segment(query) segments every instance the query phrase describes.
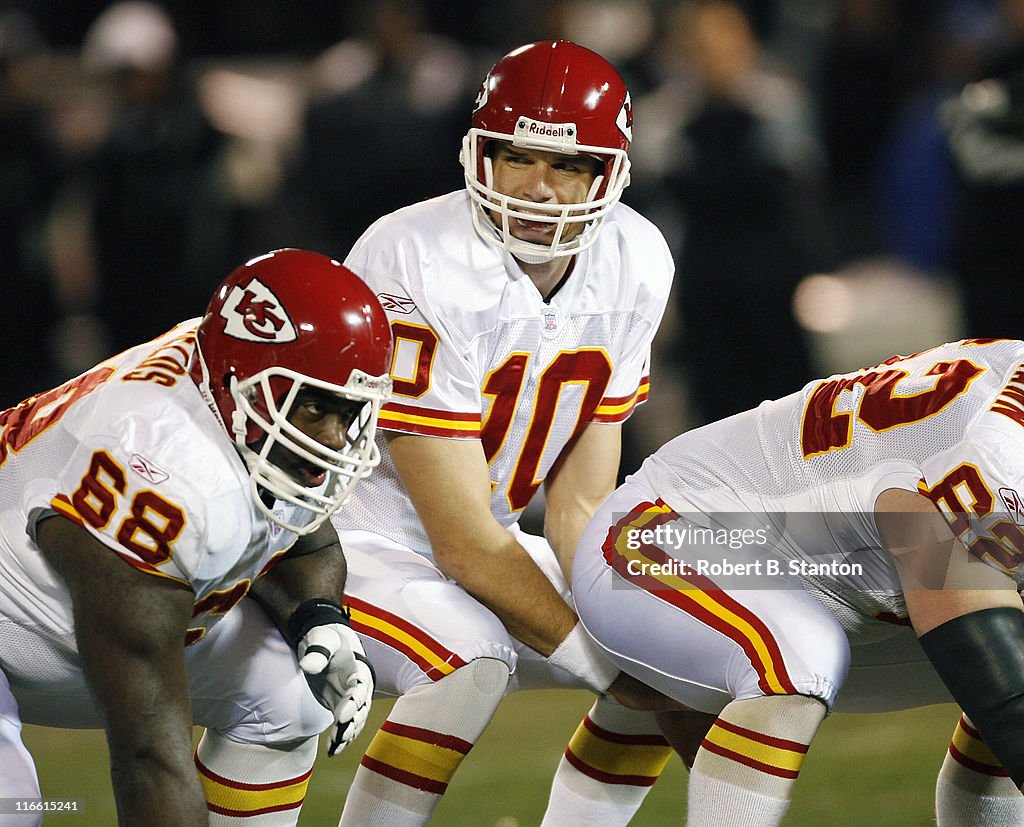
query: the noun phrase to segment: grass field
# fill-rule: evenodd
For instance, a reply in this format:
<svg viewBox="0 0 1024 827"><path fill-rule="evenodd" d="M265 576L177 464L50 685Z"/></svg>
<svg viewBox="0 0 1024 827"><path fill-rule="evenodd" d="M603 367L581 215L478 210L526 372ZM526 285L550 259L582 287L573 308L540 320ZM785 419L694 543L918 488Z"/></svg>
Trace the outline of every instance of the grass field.
<svg viewBox="0 0 1024 827"><path fill-rule="evenodd" d="M923 827L934 823L932 808L933 782L958 714L953 706L942 706L884 715L836 715L827 719L807 758L786 824L795 827ZM488 731L462 766L432 824L438 827L531 827L538 824L544 809L550 780L567 741L591 701L584 692L548 691L519 693L506 700ZM26 727L25 740L36 759L45 798L77 798L81 803L79 814L53 815L43 825L89 827L115 824L102 733ZM299 824L305 827L331 827L337 823L341 801L372 731L390 709L390 702L377 701L367 731L343 754L331 760L319 757ZM674 758L633 822L636 827L665 827L684 823L686 772L679 760Z"/></svg>

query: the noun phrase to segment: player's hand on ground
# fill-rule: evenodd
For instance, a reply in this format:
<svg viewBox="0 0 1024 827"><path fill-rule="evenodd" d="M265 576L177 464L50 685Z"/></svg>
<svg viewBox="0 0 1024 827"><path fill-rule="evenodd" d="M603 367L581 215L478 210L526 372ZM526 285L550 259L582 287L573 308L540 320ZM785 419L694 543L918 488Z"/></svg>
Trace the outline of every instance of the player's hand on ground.
<svg viewBox="0 0 1024 827"><path fill-rule="evenodd" d="M306 674L311 687L323 705L333 712L335 720L327 754L332 757L358 736L366 722L370 710L375 680L375 676L357 634L344 623L329 623L312 627L299 641L296 648L300 667Z"/></svg>
<svg viewBox="0 0 1024 827"><path fill-rule="evenodd" d="M623 706L633 710L654 711L671 711L688 710L686 706L643 683L622 671L609 687L606 693L612 697Z"/></svg>

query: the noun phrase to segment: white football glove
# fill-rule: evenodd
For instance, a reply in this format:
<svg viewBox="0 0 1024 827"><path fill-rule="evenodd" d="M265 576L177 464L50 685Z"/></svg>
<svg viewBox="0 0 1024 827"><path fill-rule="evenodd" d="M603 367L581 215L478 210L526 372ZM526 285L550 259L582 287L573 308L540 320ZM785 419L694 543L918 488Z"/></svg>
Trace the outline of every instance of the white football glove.
<svg viewBox="0 0 1024 827"><path fill-rule="evenodd" d="M307 601L293 616L293 629L296 620L302 619L296 649L300 667L307 676L307 681L320 703L333 712L335 722L327 754L332 757L358 736L366 722L370 710L374 688L375 676L358 636L348 625L348 614L341 607L327 601Z"/></svg>

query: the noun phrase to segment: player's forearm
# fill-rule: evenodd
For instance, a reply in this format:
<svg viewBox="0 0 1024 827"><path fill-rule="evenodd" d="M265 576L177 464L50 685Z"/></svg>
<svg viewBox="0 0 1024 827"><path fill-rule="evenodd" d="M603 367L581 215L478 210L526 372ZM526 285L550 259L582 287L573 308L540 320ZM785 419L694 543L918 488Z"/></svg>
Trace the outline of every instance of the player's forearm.
<svg viewBox="0 0 1024 827"><path fill-rule="evenodd" d="M565 602L533 560L511 534L501 529L492 542L482 541L471 546L457 541L442 547L435 545L435 559L442 571L495 613L513 636L545 656L549 655L566 637L577 621L575 613Z"/></svg>
<svg viewBox="0 0 1024 827"><path fill-rule="evenodd" d="M176 745L174 749L153 748L151 744L133 744L130 740L124 743L110 742L111 772L119 824L127 826L165 825L205 827L209 818L204 791L192 759L191 741Z"/></svg>
<svg viewBox="0 0 1024 827"><path fill-rule="evenodd" d="M562 457L551 470L545 483L545 536L554 551L566 581L571 582L573 561L579 540L595 512L616 487L620 453L621 430L619 426L592 424L583 433L569 452Z"/></svg>
<svg viewBox="0 0 1024 827"><path fill-rule="evenodd" d="M286 555L266 574L254 581L250 594L263 608L274 623L284 632L288 619L299 605L309 599L320 598L336 602L342 601L347 574L346 562L340 544L336 542L320 548L315 551L297 556Z"/></svg>
<svg viewBox="0 0 1024 827"><path fill-rule="evenodd" d="M549 505L545 516L544 529L545 537L555 553L563 574L569 583L572 578L572 566L577 546L586 527L601 501L588 501L574 500L566 506L553 508Z"/></svg>
<svg viewBox="0 0 1024 827"><path fill-rule="evenodd" d="M186 674L178 643L175 653L155 652L152 658L130 650L111 648L111 661L104 662L95 657L90 643L84 643L84 659L91 690L105 717L113 786L121 824L206 825L208 817L203 789L192 759L192 715Z"/></svg>
<svg viewBox="0 0 1024 827"><path fill-rule="evenodd" d="M110 754L111 776L121 824L206 825L208 816L202 786L192 759L192 714L186 673L180 644L148 653L109 644L98 654L91 638L80 641L86 673L93 694L106 720L106 734Z"/></svg>

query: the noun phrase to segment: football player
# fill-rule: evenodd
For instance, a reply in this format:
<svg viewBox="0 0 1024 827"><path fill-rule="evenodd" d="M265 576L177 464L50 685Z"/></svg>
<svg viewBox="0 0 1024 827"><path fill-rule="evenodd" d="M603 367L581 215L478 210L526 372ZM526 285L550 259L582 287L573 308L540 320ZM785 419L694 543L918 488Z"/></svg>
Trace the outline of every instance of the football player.
<svg viewBox="0 0 1024 827"><path fill-rule="evenodd" d="M674 267L665 241L654 225L619 200L629 180L632 115L629 94L617 71L599 55L570 41L525 44L497 62L482 84L461 152L466 188L381 217L357 242L345 261L381 298L395 338L394 397L381 413L381 469L334 520L349 560L348 606L383 692L400 696L362 759L341 818L345 826L426 824L462 760L480 736L507 690L529 687L587 687L600 696L562 760L544 824L618 824L627 823L671 754L652 714L626 708L665 701L620 671L590 642L571 605L566 577L577 541L590 516L617 483L622 424L648 395L650 347L668 298ZM543 537L529 536L517 525L524 509L543 485L546 504Z"/></svg>
<svg viewBox="0 0 1024 827"><path fill-rule="evenodd" d="M938 825L1020 825L1024 813L1024 617L1018 591L1024 574L1024 342L973 338L809 384L797 393L681 435L660 448L602 505L581 539L574 566L573 591L580 618L615 664L687 706L718 717L699 745L689 782L689 825L780 824L809 745L829 711L886 711L955 700L963 711L937 780L936 802ZM666 733L687 749L694 743L675 737L672 712L661 714Z"/></svg>
<svg viewBox="0 0 1024 827"><path fill-rule="evenodd" d="M332 752L351 739L366 720L373 676L339 601L345 585L345 561L329 518L380 460L374 439L379 408L389 393L390 333L382 308L366 285L338 262L303 250L278 250L247 262L221 283L203 318L184 322L164 335L119 354L56 389L38 394L0 416L0 802L41 797L35 767L20 737L21 723L106 729L119 822L126 824L292 824L297 820L319 733L334 721ZM2 824L38 823L39 814L19 817L5 809ZM192 722L208 727L193 762Z"/></svg>

